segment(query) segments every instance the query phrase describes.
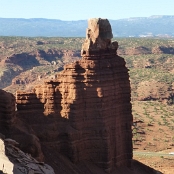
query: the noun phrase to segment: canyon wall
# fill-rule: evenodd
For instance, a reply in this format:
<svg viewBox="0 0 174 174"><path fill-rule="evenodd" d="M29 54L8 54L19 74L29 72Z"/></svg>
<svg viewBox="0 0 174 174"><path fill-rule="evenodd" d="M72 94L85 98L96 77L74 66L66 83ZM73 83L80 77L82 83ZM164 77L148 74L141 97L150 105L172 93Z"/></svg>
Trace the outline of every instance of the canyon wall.
<svg viewBox="0 0 174 174"><path fill-rule="evenodd" d="M27 93L18 91L16 95L17 109L17 117L24 120L31 126L34 131L36 136L40 139L42 147L48 146L52 149L61 153L75 163L80 161L87 160L91 161L103 169L107 172L111 172L115 167L124 166L131 167L132 151L132 138L131 127L132 121L130 97L130 86L128 70L125 66L125 60L117 55L118 42L111 42L112 36L112 31L108 19L92 19L88 21L88 27L85 41L81 50L82 60L64 66L64 70L60 73L56 79L45 82L45 85L36 86L33 92Z"/></svg>
<svg viewBox="0 0 174 174"><path fill-rule="evenodd" d="M15 117L15 98L11 93L5 92L6 91L0 89L0 97L1 95L0 100L0 130L3 131L4 131L10 127L14 121Z"/></svg>
<svg viewBox="0 0 174 174"><path fill-rule="evenodd" d="M30 127L28 123L24 122L26 121L22 119L19 119L16 115L16 105L15 96L14 96L10 93L7 92L3 90L0 90L0 134L3 134L5 137L14 139L19 142L19 145L20 149L21 149L27 153L32 154L32 156L41 161L43 160L43 155L40 144L39 139L35 136L33 131Z"/></svg>

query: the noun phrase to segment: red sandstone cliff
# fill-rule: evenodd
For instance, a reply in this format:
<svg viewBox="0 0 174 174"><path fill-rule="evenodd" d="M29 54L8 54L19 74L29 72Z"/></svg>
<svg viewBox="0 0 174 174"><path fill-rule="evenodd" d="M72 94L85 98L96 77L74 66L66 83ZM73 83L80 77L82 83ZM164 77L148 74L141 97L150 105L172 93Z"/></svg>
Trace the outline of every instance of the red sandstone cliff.
<svg viewBox="0 0 174 174"><path fill-rule="evenodd" d="M40 143L38 138L32 133L34 133L33 131L23 120L16 117L15 104L15 97L10 93L8 93L0 89L0 133L4 134L7 138L11 138L14 139L19 142L19 147L26 152L32 154L32 156L39 160L43 161L43 152L42 154Z"/></svg>
<svg viewBox="0 0 174 174"><path fill-rule="evenodd" d="M132 160L132 136L131 129L132 119L130 97L130 87L128 70L125 66L125 60L117 55L118 42L111 42L112 35L111 28L108 20L100 19L89 19L86 39L82 47L82 59L65 66L61 74L55 79L50 81L46 81L44 85L39 85L34 88L33 92L22 92L18 91L16 95L16 105L17 111L15 111L15 99L13 95L0 89L0 132L4 134L8 138L12 138L18 141L20 148L39 160L43 160L43 153L46 162L52 166L56 173L66 174L97 173L103 174L106 172L115 174L119 173L140 174L151 174L156 173L154 170Z"/></svg>
<svg viewBox="0 0 174 174"><path fill-rule="evenodd" d="M59 151L69 158L74 162L89 160L103 168L108 172L112 171L115 167L122 166L131 166L132 152L132 140L131 126L132 120L130 98L130 86L128 72L123 58L119 57L116 53L118 46L118 42L111 42L112 35L111 28L108 20L96 19L89 20L89 26L86 39L82 47L82 60L70 64L65 66L63 71L56 80L45 82L45 86L38 86L35 88L33 93L27 93L17 92L17 103L18 117L27 121L32 127L44 145L48 145L48 142L54 141L56 145L55 150ZM44 118L44 122L40 120L45 115L49 116Z"/></svg>
<svg viewBox="0 0 174 174"><path fill-rule="evenodd" d="M0 129L4 130L10 126L12 126L10 125L14 122L15 116L15 97L10 93L8 93L2 90L0 90Z"/></svg>

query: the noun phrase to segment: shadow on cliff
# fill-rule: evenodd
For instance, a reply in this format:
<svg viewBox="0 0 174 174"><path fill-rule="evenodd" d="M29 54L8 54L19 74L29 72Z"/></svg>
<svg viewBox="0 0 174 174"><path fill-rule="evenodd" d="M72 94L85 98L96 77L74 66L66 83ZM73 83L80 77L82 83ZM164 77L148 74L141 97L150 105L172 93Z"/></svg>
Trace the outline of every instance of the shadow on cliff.
<svg viewBox="0 0 174 174"><path fill-rule="evenodd" d="M35 66L39 66L40 64L39 62L34 55L31 55L27 53L23 53L19 54L13 54L12 56L8 57L4 60L4 63L8 63L17 65L23 68L24 70L33 68Z"/></svg>

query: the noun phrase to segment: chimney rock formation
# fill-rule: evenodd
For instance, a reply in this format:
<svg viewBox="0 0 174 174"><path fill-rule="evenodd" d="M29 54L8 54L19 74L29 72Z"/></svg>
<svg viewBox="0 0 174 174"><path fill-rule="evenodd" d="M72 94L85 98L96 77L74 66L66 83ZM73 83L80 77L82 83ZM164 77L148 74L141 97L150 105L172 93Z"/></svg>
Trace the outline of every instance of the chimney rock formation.
<svg viewBox="0 0 174 174"><path fill-rule="evenodd" d="M26 121L32 128L41 142L42 146L53 149L63 154L75 163L86 160L91 161L109 173L117 167L124 166L130 166L132 157L132 133L131 129L132 119L130 97L130 86L128 70L125 66L125 60L117 55L118 42L110 42L113 36L110 24L108 19L89 19L86 39L81 50L82 60L66 65L63 70L54 81L48 81L43 85L37 86L32 93L17 92L17 117Z"/></svg>

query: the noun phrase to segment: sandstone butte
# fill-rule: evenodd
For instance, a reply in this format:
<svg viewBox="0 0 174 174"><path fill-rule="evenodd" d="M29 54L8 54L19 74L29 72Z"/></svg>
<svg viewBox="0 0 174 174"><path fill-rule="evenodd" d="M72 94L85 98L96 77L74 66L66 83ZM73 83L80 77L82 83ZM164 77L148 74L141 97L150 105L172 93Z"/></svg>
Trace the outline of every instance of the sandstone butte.
<svg viewBox="0 0 174 174"><path fill-rule="evenodd" d="M137 172L133 165L136 162L132 162L132 134L131 127L132 123L130 87L128 69L126 68L124 59L117 55L118 42L110 42L113 36L110 24L107 19L94 18L88 21L88 28L86 34L86 38L82 46L81 54L82 59L73 63L67 64L55 80L47 81L43 85L39 85L34 88L33 92L27 92L17 91L16 96L16 111L15 108L15 97L8 93L1 90L0 107L0 132L18 142L20 147L24 152L29 153L38 160L42 161L43 159L54 168L57 173L80 173L115 173L116 169L122 168L127 173L154 173L153 169L148 169L148 172L145 172L147 168L141 165L141 172ZM121 169L118 173L122 174Z"/></svg>

